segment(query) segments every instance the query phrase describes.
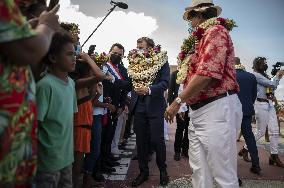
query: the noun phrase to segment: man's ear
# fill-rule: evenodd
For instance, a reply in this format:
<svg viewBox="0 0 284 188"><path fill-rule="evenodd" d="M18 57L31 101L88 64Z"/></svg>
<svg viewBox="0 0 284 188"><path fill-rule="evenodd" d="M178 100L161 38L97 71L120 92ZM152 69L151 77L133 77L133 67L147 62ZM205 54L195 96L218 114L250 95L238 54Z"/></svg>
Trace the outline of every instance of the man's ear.
<svg viewBox="0 0 284 188"><path fill-rule="evenodd" d="M52 64L56 63L56 59L55 55L50 55L52 54L48 55L48 58L49 60Z"/></svg>

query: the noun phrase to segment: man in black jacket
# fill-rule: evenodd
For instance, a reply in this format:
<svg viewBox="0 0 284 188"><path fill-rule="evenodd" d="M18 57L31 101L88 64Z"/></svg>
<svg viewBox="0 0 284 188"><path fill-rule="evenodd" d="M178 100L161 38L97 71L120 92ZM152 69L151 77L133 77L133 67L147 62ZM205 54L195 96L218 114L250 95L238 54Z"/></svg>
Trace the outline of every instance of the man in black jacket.
<svg viewBox="0 0 284 188"><path fill-rule="evenodd" d="M244 66L241 65L240 60L237 56L235 59L236 67L235 65L236 69L237 81L240 87L240 91L238 94L238 96L242 104L243 116L241 127L241 131L244 137L247 147L247 148L244 147L239 153L239 155L243 157L245 161L250 162L248 158L248 153L249 151L252 161L251 173L260 174L261 168L260 170L258 152L254 135L252 131L252 125L251 127L252 120L252 116L255 114L254 105L257 95L257 84L256 77L251 73L245 71Z"/></svg>
<svg viewBox="0 0 284 188"><path fill-rule="evenodd" d="M149 145L149 138L156 154L156 161L160 171L160 185L167 185L169 180L166 169L167 168L166 161L166 149L164 137L164 113L166 106L166 102L164 97L164 93L168 87L170 76L170 71L169 64L165 63L157 73L156 77L152 84L147 88L140 88L132 91L131 97L130 112L134 114L134 125L136 136L137 149L139 166L140 172L139 176L132 182L132 186L136 187L140 185L148 179L149 173L148 163ZM144 49L149 49L155 47L153 40L148 38L142 38L141 43Z"/></svg>
<svg viewBox="0 0 284 188"><path fill-rule="evenodd" d="M127 94L131 88L131 83L129 77L128 77L126 68L121 64L122 57L124 56L124 48L120 43L116 43L111 46L110 52L110 61L106 65L107 70L113 77L113 81L103 81L103 93L105 102L110 103L115 106L115 109L110 110L107 115L108 117L107 125L102 128L102 134L101 157L103 161L104 167L106 166L111 167L119 165L119 163L113 161L120 159L115 157L111 153L111 144L114 137L117 124L117 120L118 116L122 113L125 107L126 97L127 99ZM102 168L105 169L109 172L109 168ZM115 170L111 169L110 172Z"/></svg>

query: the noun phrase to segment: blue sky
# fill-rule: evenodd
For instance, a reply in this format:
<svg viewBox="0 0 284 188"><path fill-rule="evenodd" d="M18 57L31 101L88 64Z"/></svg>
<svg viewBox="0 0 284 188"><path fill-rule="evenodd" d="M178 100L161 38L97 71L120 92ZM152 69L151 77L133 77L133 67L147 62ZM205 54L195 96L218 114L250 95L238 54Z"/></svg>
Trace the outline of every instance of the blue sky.
<svg viewBox="0 0 284 188"><path fill-rule="evenodd" d="M268 62L270 66L278 61L284 61L284 0L215 0L214 3L222 7L223 11L221 17L234 19L237 23L238 27L231 32L231 36L234 42L236 55L240 57L243 64L250 70L253 58L257 56L264 56L268 58ZM192 2L188 0L120 0L129 4L129 9L125 10L119 9L115 11L123 11L128 14L123 16L130 17L129 12L143 14L142 16L153 18L149 22L152 27L158 27L152 31L145 27L143 28L148 29L146 33L156 41L156 43L160 43L169 53L170 64L175 64L175 58L178 52L183 39L187 36L188 23L181 19L185 8ZM72 4L78 5L79 11L89 16L100 19L104 16L110 7L109 0L71 0ZM141 22L134 20L130 23L125 23L123 18L119 26L113 28L113 33L125 27L132 29L144 24L143 18ZM116 18L110 16L107 21L111 24ZM100 28L101 31L107 30L107 23ZM93 35L94 41L98 40L99 34ZM117 34L117 41L125 41ZM135 42L132 38L130 43L135 47ZM283 92L279 93L283 96L284 92L283 81L282 82ZM96 24L89 23L94 29ZM107 46L99 46L102 48L110 48ZM82 35L82 43L85 38ZM105 39L107 40L107 35Z"/></svg>

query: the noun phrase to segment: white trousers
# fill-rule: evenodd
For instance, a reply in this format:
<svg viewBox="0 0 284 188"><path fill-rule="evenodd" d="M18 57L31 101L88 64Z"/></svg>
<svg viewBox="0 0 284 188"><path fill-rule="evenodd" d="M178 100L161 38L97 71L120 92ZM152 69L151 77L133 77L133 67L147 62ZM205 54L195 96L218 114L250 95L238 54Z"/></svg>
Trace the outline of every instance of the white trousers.
<svg viewBox="0 0 284 188"><path fill-rule="evenodd" d="M242 106L236 94L234 94L215 101L195 111L190 110L190 115L191 121L189 127L189 163L193 170L192 181L194 188L213 188L213 177L222 188L239 188L237 173L237 148L236 141L237 133L241 126L242 116Z"/></svg>
<svg viewBox="0 0 284 188"><path fill-rule="evenodd" d="M112 141L111 150L112 153L115 154L119 154L119 150L118 147L121 135L122 130L125 125L125 122L127 117L127 113L124 112L124 111L119 115L121 116L118 116L117 124L114 137Z"/></svg>
<svg viewBox="0 0 284 188"><path fill-rule="evenodd" d="M169 137L168 132L168 124L164 118L164 138L166 141Z"/></svg>
<svg viewBox="0 0 284 188"><path fill-rule="evenodd" d="M258 102L258 100L255 104L256 122L257 131L255 134L255 138L257 142L261 137L265 136L266 127L268 126L269 137L270 141L270 150L271 154L278 154L279 133L279 130L277 117L275 109L271 101L270 104L269 104L265 102Z"/></svg>

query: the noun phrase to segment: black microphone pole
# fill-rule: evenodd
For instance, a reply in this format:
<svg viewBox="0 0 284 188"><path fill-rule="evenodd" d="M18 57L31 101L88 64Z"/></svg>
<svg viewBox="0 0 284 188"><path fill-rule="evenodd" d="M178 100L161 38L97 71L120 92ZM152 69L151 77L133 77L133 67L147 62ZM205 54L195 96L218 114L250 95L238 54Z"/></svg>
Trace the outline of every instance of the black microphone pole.
<svg viewBox="0 0 284 188"><path fill-rule="evenodd" d="M82 47L83 47L92 36L97 30L105 20L114 10L117 6L118 5L114 5L109 11L102 21L100 23L91 34L86 40L83 44Z"/></svg>

